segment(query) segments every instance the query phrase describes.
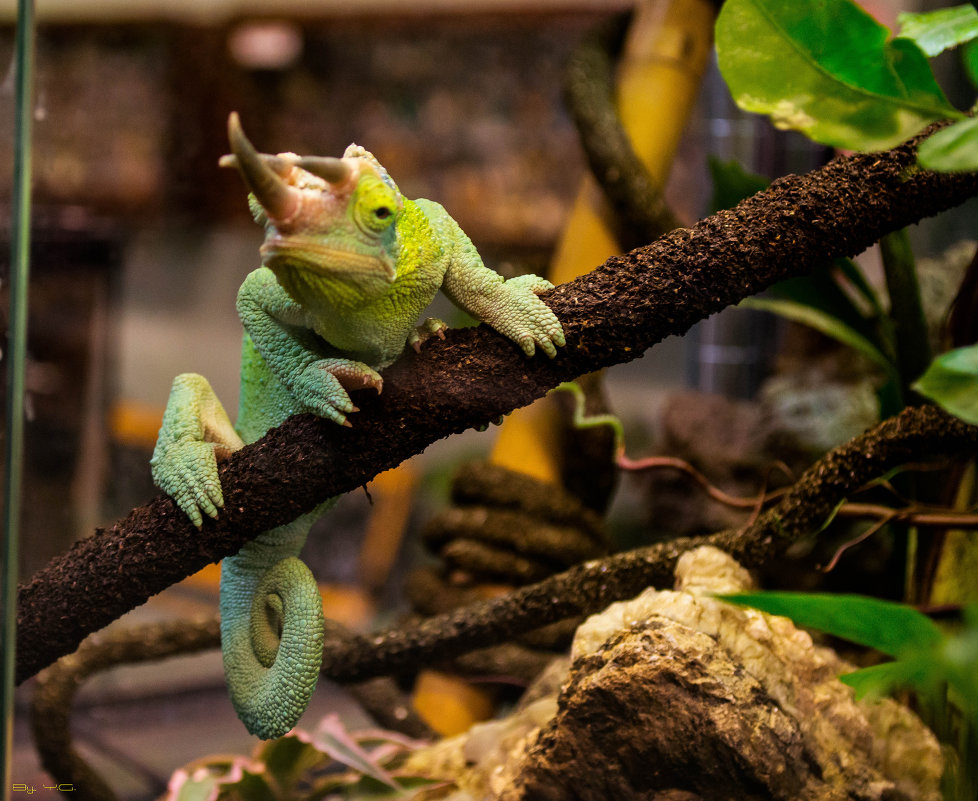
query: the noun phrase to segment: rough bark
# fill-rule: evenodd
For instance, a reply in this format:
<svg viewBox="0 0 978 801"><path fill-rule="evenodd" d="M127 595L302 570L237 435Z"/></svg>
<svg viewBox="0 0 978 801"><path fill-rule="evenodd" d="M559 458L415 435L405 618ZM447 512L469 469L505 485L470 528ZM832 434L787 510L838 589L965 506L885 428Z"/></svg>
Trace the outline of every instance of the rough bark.
<svg viewBox="0 0 978 801"><path fill-rule="evenodd" d="M666 336L684 333L692 324L787 277L802 274L830 257L855 255L888 233L978 195L978 174L939 174L917 169L913 142L888 152L840 157L805 176L788 176L737 206L605 263L592 272L544 295L564 325L568 343L556 359L524 359L519 349L484 326L451 332L445 341L428 342L420 355L409 351L385 373L385 390L380 398L359 392L355 400L360 409L350 430L300 415L231 457L220 471L227 505L221 517L197 531L167 498L155 499L109 529L79 543L39 572L19 593L17 676L20 681L76 647L82 638L199 568L233 553L260 532L289 521L329 497L354 489L441 438L488 422L539 397L564 380L637 357Z"/></svg>

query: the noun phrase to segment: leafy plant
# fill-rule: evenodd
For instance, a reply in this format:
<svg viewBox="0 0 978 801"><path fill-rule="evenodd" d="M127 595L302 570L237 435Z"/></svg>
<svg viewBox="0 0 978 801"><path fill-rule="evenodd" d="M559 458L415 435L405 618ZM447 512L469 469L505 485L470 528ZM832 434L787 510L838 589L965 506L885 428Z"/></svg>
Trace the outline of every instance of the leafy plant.
<svg viewBox="0 0 978 801"><path fill-rule="evenodd" d="M777 126L801 131L814 140L835 147L866 151L893 147L934 122L948 119L970 124L964 113L951 106L935 78L926 57L978 37L978 12L970 5L930 13L901 15L901 35L893 38L891 31L850 0L817 0L805 3L782 3L777 0L735 0L725 3L717 20L716 37L719 66L736 102L746 110L768 114ZM978 166L978 133L973 131L960 140L958 162L970 153L971 170ZM950 168L927 162L929 168Z"/></svg>
<svg viewBox="0 0 978 801"><path fill-rule="evenodd" d="M851 0L821 0L800 4L782 3L777 0L728 0L717 19L716 38L719 65L736 103L746 110L768 114L777 127L797 129L819 143L865 151L895 146L937 120L956 121L924 140L918 150L920 165L937 170L978 170L978 120L951 106L937 82L927 59L946 50L970 43L963 51L966 66L975 67L978 38L978 11L970 4L924 13L899 15L900 35L896 37ZM974 423L976 412L966 399L978 394L978 350L948 353L931 364L913 263L905 233L897 233L880 243L895 324L890 325L876 295L852 263L837 263L821 275L778 286L769 298L751 299L743 305L770 311L809 325L850 346L881 368L886 379L880 393L882 415L892 414L909 399L910 389Z"/></svg>
<svg viewBox="0 0 978 801"><path fill-rule="evenodd" d="M925 373L913 386L921 394L932 399L947 411L972 424L978 424L978 346L969 346L952 350L936 358Z"/></svg>
<svg viewBox="0 0 978 801"><path fill-rule="evenodd" d="M260 743L250 757L235 755L216 755L199 760L173 773L164 801L320 801L326 799L410 799L419 788L443 783L437 780L405 773L397 768L408 753L423 744L393 732L376 730L349 733L336 715L330 715L323 719L312 735L297 729L282 738Z"/></svg>
<svg viewBox="0 0 978 801"><path fill-rule="evenodd" d="M736 103L745 110L767 114L777 127L794 129L825 145L867 152L895 146L939 120L952 122L920 142L917 162L927 170L978 171L978 118L952 107L936 80L927 58L960 45L965 69L978 87L978 12L974 4L900 16L897 36L850 0L815 0L798 4L767 0L727 0L718 16L716 38L719 66ZM781 283L767 297L747 300L743 305L767 310L810 326L856 350L881 370L885 380L880 392L881 415L888 416L913 399L914 391L972 424L978 423L978 345L960 348L931 360L914 260L906 232L896 232L880 242L890 308L889 314L854 263L838 261L809 277ZM948 798L972 799L978 795L978 607L967 608L960 632L946 634L932 620L908 607L857 596L760 593L729 598L879 650L894 659L841 677L861 695L885 693L900 687L914 688L930 725L958 756L957 769L948 771Z"/></svg>

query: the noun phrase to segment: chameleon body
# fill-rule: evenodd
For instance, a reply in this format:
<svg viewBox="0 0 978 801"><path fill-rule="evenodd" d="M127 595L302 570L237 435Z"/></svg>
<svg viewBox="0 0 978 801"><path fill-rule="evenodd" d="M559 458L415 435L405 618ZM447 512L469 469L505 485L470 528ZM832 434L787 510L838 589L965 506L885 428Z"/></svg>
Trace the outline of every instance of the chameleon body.
<svg viewBox="0 0 978 801"><path fill-rule="evenodd" d="M356 409L347 391L383 387L379 370L393 362L408 343L418 347L427 336L441 334L444 324L431 318L416 328L418 316L440 288L453 302L519 344L528 357L539 348L552 357L565 340L558 320L536 295L552 285L535 275L506 280L484 266L471 241L437 202L405 199L384 169L370 153L352 144L341 159L259 154L245 136L234 113L228 124L232 152L220 164L238 168L250 190L249 201L255 219L266 227L260 267L246 277L236 299L243 330L239 411L233 425L204 376L181 374L174 381L151 464L154 479L199 528L205 515L216 518L224 502L216 462L296 413L311 412L346 426ZM312 523L336 501L332 498L293 522L263 533L222 564L220 608L224 668L233 706L250 732L266 739L286 734L306 709L320 671L323 642L323 612L316 581L297 557Z"/></svg>

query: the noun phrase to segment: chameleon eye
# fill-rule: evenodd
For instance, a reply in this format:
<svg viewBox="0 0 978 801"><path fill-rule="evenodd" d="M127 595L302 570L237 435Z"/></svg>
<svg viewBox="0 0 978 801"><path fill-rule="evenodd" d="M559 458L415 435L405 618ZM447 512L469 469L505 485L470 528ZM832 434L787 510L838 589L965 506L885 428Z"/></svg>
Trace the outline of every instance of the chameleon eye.
<svg viewBox="0 0 978 801"><path fill-rule="evenodd" d="M399 199L393 190L379 179L374 176L366 176L361 179L356 191L353 212L356 223L363 231L374 234L381 234L393 224L399 207Z"/></svg>

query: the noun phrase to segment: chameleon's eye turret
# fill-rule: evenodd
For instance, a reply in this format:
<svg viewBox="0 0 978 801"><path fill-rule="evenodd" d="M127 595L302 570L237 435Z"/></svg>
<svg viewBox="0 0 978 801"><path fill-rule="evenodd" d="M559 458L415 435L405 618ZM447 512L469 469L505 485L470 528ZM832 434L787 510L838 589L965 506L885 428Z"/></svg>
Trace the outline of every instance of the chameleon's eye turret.
<svg viewBox="0 0 978 801"><path fill-rule="evenodd" d="M353 209L353 217L357 226L366 233L379 235L393 224L402 205L398 193L378 177L371 175L364 175L360 180L354 196Z"/></svg>

